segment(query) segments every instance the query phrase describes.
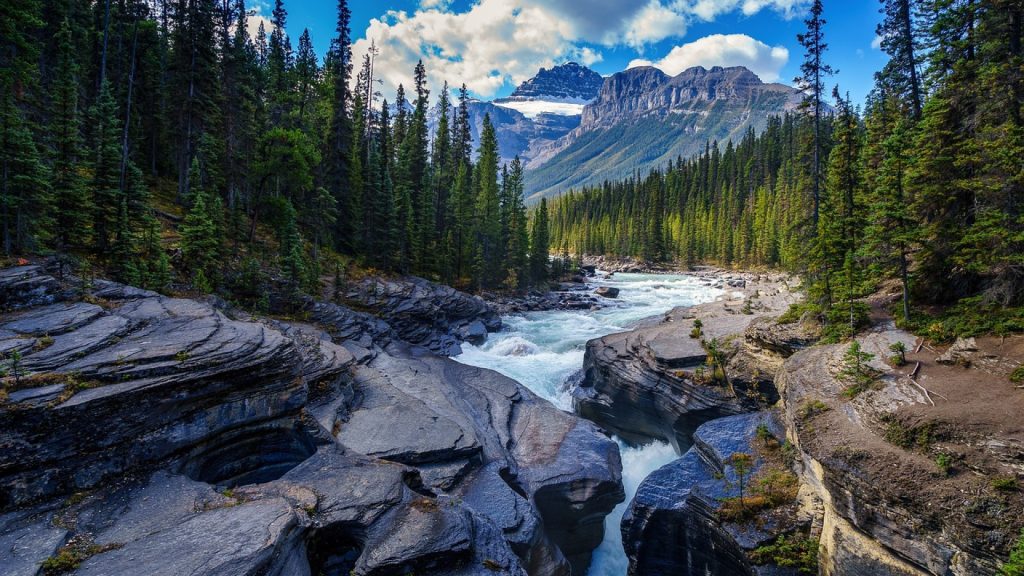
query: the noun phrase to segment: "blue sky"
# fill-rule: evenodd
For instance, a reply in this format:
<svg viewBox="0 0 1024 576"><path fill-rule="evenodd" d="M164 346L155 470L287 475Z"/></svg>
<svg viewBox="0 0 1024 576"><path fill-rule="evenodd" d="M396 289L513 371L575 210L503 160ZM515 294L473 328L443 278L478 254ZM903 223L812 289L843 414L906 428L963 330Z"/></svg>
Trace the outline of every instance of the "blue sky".
<svg viewBox="0 0 1024 576"><path fill-rule="evenodd" d="M434 93L445 79L453 85L466 82L475 96L486 99L507 95L518 83L533 75L538 69L571 60L583 62L605 76L634 65L652 63L673 74L690 65L743 64L753 69L766 80L792 83L803 56L795 35L802 30L807 0L350 0L356 57L360 59L372 38L379 44L378 75L385 80L384 95L391 100L398 81L408 85L416 60L424 57ZM838 1L826 1L828 61L841 72L832 80L861 104L871 87L874 73L885 63L885 55L872 46L879 17L878 2L871 0ZM289 13L288 34L294 39L308 27L318 52L323 55L334 33L336 0L284 0ZM255 0L259 16L269 16L269 0Z"/></svg>

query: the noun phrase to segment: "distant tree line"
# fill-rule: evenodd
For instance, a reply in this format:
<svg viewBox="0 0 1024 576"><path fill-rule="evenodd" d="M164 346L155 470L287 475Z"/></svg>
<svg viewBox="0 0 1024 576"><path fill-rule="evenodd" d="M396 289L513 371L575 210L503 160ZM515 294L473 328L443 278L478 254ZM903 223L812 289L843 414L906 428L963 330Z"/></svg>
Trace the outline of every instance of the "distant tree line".
<svg viewBox="0 0 1024 576"><path fill-rule="evenodd" d="M798 111L770 121L762 133L749 132L737 143L712 144L697 158L678 160L653 173L574 192L552 202L551 244L568 252L744 266L767 265L803 272L810 282L811 303L827 314L832 324L854 330L864 308L856 301L890 278L902 285L901 321L913 316L912 304L949 306L974 318L986 314L1005 329L1024 330L1024 152L1024 61L1021 2L1002 0L882 0L883 21L877 32L890 61L875 77L875 85L862 111L835 87L826 106L828 76L822 2L814 2L800 41L807 53L797 83L806 96Z"/></svg>
<svg viewBox="0 0 1024 576"><path fill-rule="evenodd" d="M446 86L432 105L423 64L417 65L409 99L401 86L391 104L380 96L373 66L374 50L360 63L353 62L348 0L338 1L336 35L324 60L315 55L308 30L299 35L296 48L286 31L287 13L282 1L275 1L269 34L262 22L253 38L246 29L250 14L243 0L14 0L3 3L0 45L0 213L4 255L59 253L89 261L123 281L161 289L175 283L206 291L247 285L273 274L302 290L316 292L342 261L392 272L418 274L470 289L519 288L542 283L548 278L548 236L544 214L529 222L523 200L523 168L518 160L501 167L493 126L485 119L477 154L473 153L466 87L453 107ZM427 128L431 105L436 106L437 129Z"/></svg>

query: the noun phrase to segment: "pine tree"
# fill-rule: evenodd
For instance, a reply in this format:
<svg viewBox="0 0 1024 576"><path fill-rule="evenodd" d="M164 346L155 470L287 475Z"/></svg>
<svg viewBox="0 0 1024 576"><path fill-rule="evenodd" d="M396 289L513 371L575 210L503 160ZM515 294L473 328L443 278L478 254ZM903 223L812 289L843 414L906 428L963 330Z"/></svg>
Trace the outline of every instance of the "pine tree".
<svg viewBox="0 0 1024 576"><path fill-rule="evenodd" d="M194 283L199 290L208 290L216 286L216 280L218 276L220 238L218 234L217 219L219 215L215 214L216 204L202 188L196 187L190 193L191 206L180 228L182 257L185 265L191 272ZM198 161L193 161L192 172L198 172ZM193 181L197 181L198 177L194 176Z"/></svg>
<svg viewBox="0 0 1024 576"><path fill-rule="evenodd" d="M506 209L508 231L507 246L505 250L506 268L509 272L506 282L508 288L515 289L522 287L529 281L530 269L528 258L529 244L528 238L529 234L526 209L523 198L524 188L523 166L517 155L512 162L504 182L505 195L504 200L508 205Z"/></svg>
<svg viewBox="0 0 1024 576"><path fill-rule="evenodd" d="M498 185L498 146L495 132L488 113L483 119L477 168L474 172L474 181L476 193L474 227L474 238L476 245L476 257L474 269L475 283L482 288L492 288L500 284L502 265L500 254L503 250L501 243L500 203Z"/></svg>
<svg viewBox="0 0 1024 576"><path fill-rule="evenodd" d="M42 249L52 228L49 207L51 203L50 184L50 174L42 162L34 141L21 113L13 104L13 99L8 94L0 103L0 165L2 172L0 179L0 215L2 222L4 253L8 255Z"/></svg>
<svg viewBox="0 0 1024 576"><path fill-rule="evenodd" d="M882 0L883 21L878 25L876 33L881 40L880 46L890 57L889 63L875 76L878 82L887 86L893 94L909 101L910 109L915 120L920 118L923 105L923 91L918 71L919 60L917 56L919 45L913 19L916 0Z"/></svg>
<svg viewBox="0 0 1024 576"><path fill-rule="evenodd" d="M814 0L810 10L810 16L805 20L806 32L798 35L798 41L805 49L805 59L801 67L801 76L795 79L798 88L805 94L801 108L813 120L810 159L810 172L813 206L812 223L816 230L818 224L823 173L822 165L826 157L821 126L824 109L825 86L826 78L834 73L832 67L824 62L824 54L827 49L823 31L826 21L823 17L823 5L821 0Z"/></svg>
<svg viewBox="0 0 1024 576"><path fill-rule="evenodd" d="M96 250L104 255L110 248L115 231L115 223L122 208L120 198L121 127L109 82L105 81L101 86L99 96L90 113L93 136L92 180L90 185L92 197L93 215L93 237Z"/></svg>
<svg viewBox="0 0 1024 576"><path fill-rule="evenodd" d="M57 39L58 43L57 66L52 92L53 106L50 130L54 140L53 151L53 179L56 243L58 250L84 247L87 242L91 215L93 209L82 173L81 156L80 115L78 108L78 68L74 60L74 45L69 22L66 18L62 21Z"/></svg>
<svg viewBox="0 0 1024 576"><path fill-rule="evenodd" d="M351 119L348 114L350 103L350 90L349 85L352 71L350 25L351 14L347 0L338 0L336 36L332 46L331 73L333 83L330 104L331 117L326 141L327 149L323 156L326 167L326 189L333 195L340 210L339 216L336 221L335 238L337 247L347 252L353 252L356 215L351 212L354 202L352 196L353 192L349 172L353 137Z"/></svg>
<svg viewBox="0 0 1024 576"><path fill-rule="evenodd" d="M296 211L290 202L286 201L282 204L283 210L281 216L282 226L279 232L280 255L281 269L291 284L294 290L298 291L303 284L307 273L307 265L302 245L302 239L298 230L296 219Z"/></svg>
<svg viewBox="0 0 1024 576"><path fill-rule="evenodd" d="M299 41L295 64L297 111L297 126L306 127L308 122L308 116L311 112L315 95L314 91L317 78L319 74L317 59L308 29L304 29Z"/></svg>
<svg viewBox="0 0 1024 576"><path fill-rule="evenodd" d="M542 197L539 207L534 213L530 244L530 279L533 284L538 285L545 283L549 277L550 242L549 225L549 215L547 199Z"/></svg>
<svg viewBox="0 0 1024 576"><path fill-rule="evenodd" d="M5 4L0 24L0 120L0 214L5 255L40 248L50 232L47 208L50 202L49 175L41 160L33 134L33 125L24 111L36 90L37 66L40 49L35 32L44 25L41 16L41 4L36 0L13 0Z"/></svg>

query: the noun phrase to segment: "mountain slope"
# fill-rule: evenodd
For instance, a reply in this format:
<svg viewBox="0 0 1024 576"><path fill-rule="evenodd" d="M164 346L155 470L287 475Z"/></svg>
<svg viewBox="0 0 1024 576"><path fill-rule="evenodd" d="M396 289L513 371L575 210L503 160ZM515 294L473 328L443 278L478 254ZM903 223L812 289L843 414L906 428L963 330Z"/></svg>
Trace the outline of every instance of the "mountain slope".
<svg viewBox="0 0 1024 576"><path fill-rule="evenodd" d="M573 61L550 69L541 68L536 76L521 84L509 97L490 102L470 101L471 131L475 150L479 145L484 116L489 115L497 135L501 163L511 162L517 154L525 163L579 126L584 105L596 99L604 81L599 74ZM430 131L436 130L437 111L431 110Z"/></svg>
<svg viewBox="0 0 1024 576"><path fill-rule="evenodd" d="M799 91L780 84L766 84L746 68L691 68L672 78L655 68L641 67L618 73L606 79L596 100L584 108L580 126L555 142L537 146L528 164L526 188L529 199L535 201L578 186L599 184L604 181L618 179L662 165L679 156L688 157L702 150L708 141L723 142L741 135L749 128L761 130L769 117L793 108L799 101Z"/></svg>

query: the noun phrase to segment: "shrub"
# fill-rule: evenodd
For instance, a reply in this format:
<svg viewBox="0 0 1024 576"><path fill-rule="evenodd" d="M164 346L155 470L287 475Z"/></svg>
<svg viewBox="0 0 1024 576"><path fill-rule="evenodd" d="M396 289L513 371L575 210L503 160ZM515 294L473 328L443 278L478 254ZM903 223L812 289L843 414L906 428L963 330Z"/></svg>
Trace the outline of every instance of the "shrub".
<svg viewBox="0 0 1024 576"><path fill-rule="evenodd" d="M817 414L819 414L829 410L828 405L818 399L805 401L798 412L798 415L803 421Z"/></svg>
<svg viewBox="0 0 1024 576"><path fill-rule="evenodd" d="M935 461L937 466L943 474L947 476L950 474L952 467L952 459L950 455L942 453L937 456Z"/></svg>
<svg viewBox="0 0 1024 576"><path fill-rule="evenodd" d="M991 486L995 489L1001 491L1015 491L1017 488L1017 483L1015 478L1011 477L996 477L991 479Z"/></svg>
<svg viewBox="0 0 1024 576"><path fill-rule="evenodd" d="M903 366L907 363L906 358L907 347L901 340L890 345L889 349L896 354L890 358L890 364L895 367L899 367Z"/></svg>
<svg viewBox="0 0 1024 576"><path fill-rule="evenodd" d="M793 324L799 321L803 316L807 312L819 313L820 311L817 307L809 303L800 303L798 304L793 304L781 315L777 318L777 323L782 325L789 324Z"/></svg>
<svg viewBox="0 0 1024 576"><path fill-rule="evenodd" d="M700 338L702 335L702 329L703 325L701 319L695 319L693 322L693 327L690 333L690 337L694 339Z"/></svg>
<svg viewBox="0 0 1024 576"><path fill-rule="evenodd" d="M60 549L56 554L43 561L41 565L43 573L47 576L55 576L72 572L89 558L98 554L121 548L123 544L112 544L100 545L96 544L82 545L73 545L69 544Z"/></svg>
<svg viewBox="0 0 1024 576"><path fill-rule="evenodd" d="M908 428L892 415L882 420L886 423L886 429L884 435L885 440L899 447L906 449L910 449L916 447L920 449L927 449L933 442L934 424L930 422L914 427Z"/></svg>
<svg viewBox="0 0 1024 576"><path fill-rule="evenodd" d="M755 480L754 491L756 495L765 498L768 507L777 507L793 501L796 499L799 486L799 482L795 474L787 470L774 468L767 471Z"/></svg>
<svg viewBox="0 0 1024 576"><path fill-rule="evenodd" d="M52 337L47 334L39 338L33 347L34 351L40 351L45 349L53 345L54 341Z"/></svg>
<svg viewBox="0 0 1024 576"><path fill-rule="evenodd" d="M788 538L784 535L780 535L774 543L758 547L751 554L754 563L759 565L772 564L782 567L795 568L802 574L818 574L818 552L819 542L815 539L792 536Z"/></svg>
<svg viewBox="0 0 1024 576"><path fill-rule="evenodd" d="M843 359L843 367L839 375L850 384L844 390L842 394L848 398L853 398L873 384L877 375L874 370L867 363L874 359L874 355L864 351L858 341L854 340L845 353Z"/></svg>
<svg viewBox="0 0 1024 576"><path fill-rule="evenodd" d="M1007 562L1001 566L1001 574L1004 576L1024 576L1024 530L1022 530L1020 537L1010 555Z"/></svg>
<svg viewBox="0 0 1024 576"><path fill-rule="evenodd" d="M775 439L774 435L766 424L762 423L757 426L755 434L757 439L763 444L767 446L770 441Z"/></svg>
<svg viewBox="0 0 1024 576"><path fill-rule="evenodd" d="M1016 384L1024 382L1024 366L1020 366L1013 371L1010 375L1009 378L1011 382Z"/></svg>

